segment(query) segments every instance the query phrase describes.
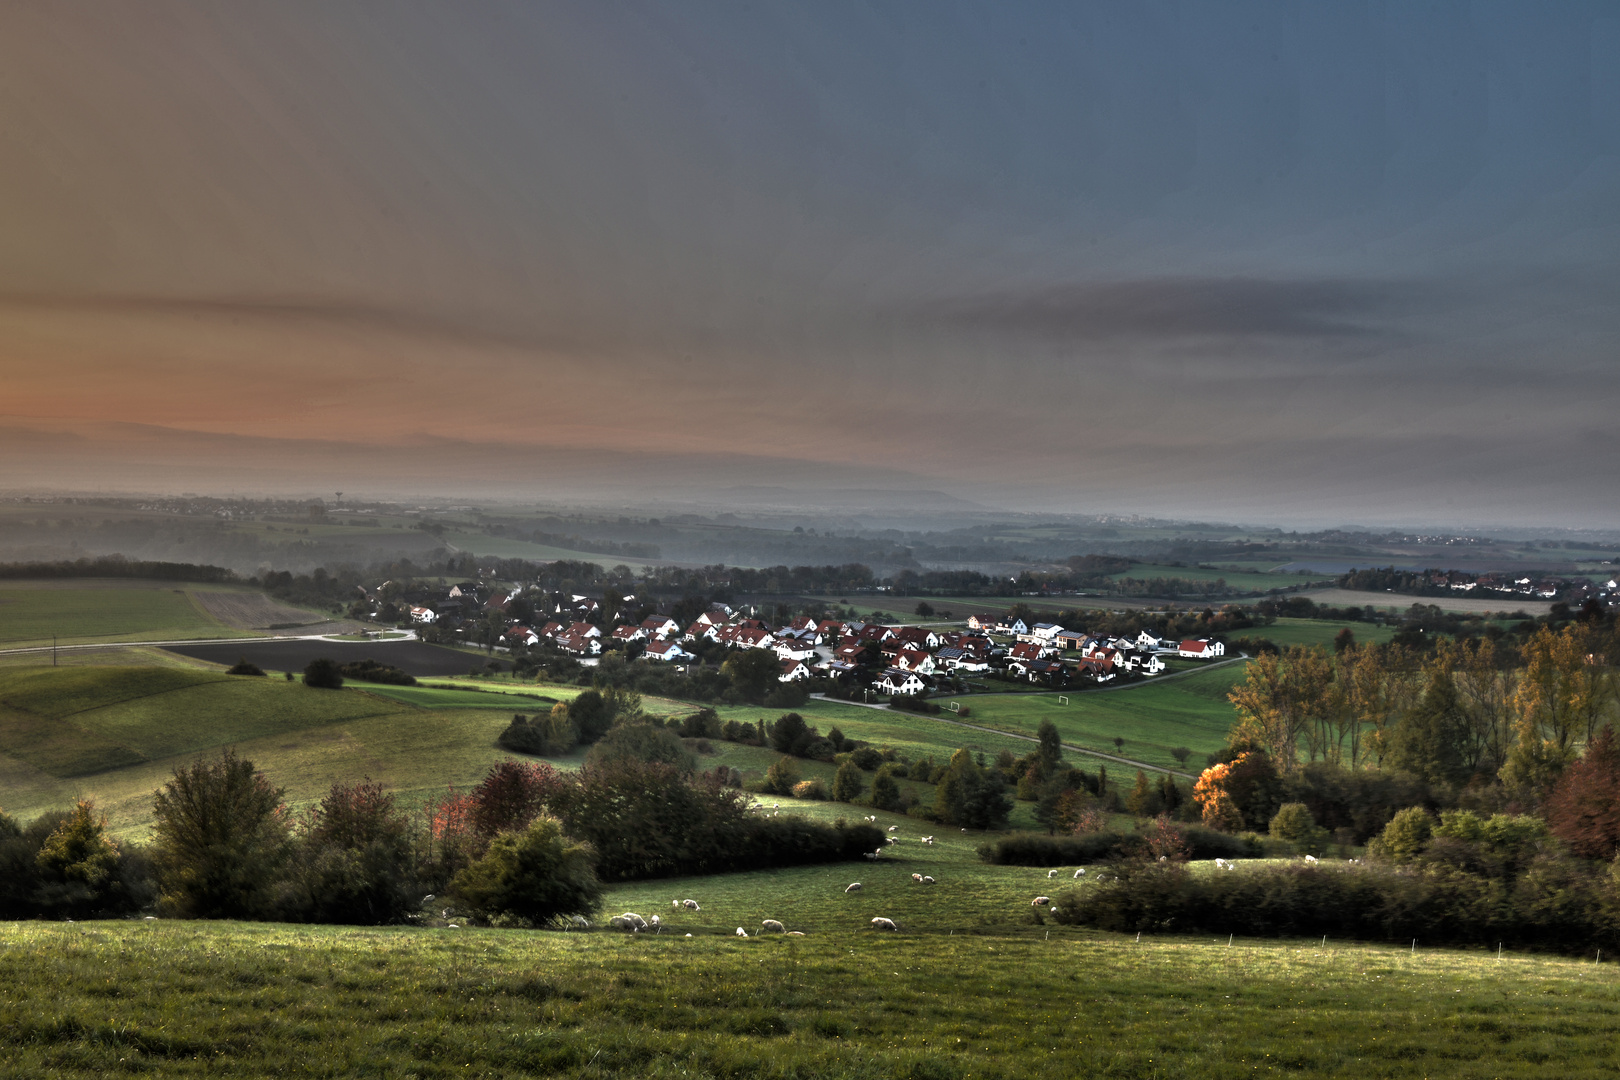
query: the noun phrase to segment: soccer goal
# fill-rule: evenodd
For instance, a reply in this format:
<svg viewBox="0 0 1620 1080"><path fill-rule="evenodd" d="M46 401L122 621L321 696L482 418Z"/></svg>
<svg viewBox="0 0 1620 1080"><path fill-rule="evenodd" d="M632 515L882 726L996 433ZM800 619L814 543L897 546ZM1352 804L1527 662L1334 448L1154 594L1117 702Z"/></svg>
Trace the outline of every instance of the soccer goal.
<svg viewBox="0 0 1620 1080"><path fill-rule="evenodd" d="M1069 703L1069 699L1067 696L1059 695L1057 699L1058 703L1062 705L1066 705Z"/></svg>
<svg viewBox="0 0 1620 1080"><path fill-rule="evenodd" d="M960 712L960 702L953 701L948 703L948 707L953 713Z"/></svg>

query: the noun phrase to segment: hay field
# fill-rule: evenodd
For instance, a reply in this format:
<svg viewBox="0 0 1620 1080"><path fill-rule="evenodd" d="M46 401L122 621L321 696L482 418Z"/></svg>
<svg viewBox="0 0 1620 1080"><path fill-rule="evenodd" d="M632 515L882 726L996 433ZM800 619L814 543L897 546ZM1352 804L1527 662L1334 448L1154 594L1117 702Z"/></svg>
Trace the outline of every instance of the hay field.
<svg viewBox="0 0 1620 1080"><path fill-rule="evenodd" d="M60 644L103 643L146 640L180 640L253 636L247 631L232 627L210 613L199 598L216 594L214 587L182 583L103 582L75 580L39 582L6 582L0 585L0 650L51 645L53 633Z"/></svg>

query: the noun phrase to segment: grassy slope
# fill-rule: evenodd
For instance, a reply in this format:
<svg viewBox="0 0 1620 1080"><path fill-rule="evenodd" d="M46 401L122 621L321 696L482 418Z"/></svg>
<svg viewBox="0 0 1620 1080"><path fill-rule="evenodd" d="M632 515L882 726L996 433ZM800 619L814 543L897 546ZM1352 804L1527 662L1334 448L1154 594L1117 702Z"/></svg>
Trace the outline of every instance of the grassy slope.
<svg viewBox="0 0 1620 1080"><path fill-rule="evenodd" d="M51 644L53 632L61 644L158 639L253 637L251 632L232 629L207 614L193 602L188 592L200 587L191 584L172 588L112 587L88 587L72 581L25 587L0 584L0 648L18 648Z"/></svg>
<svg viewBox="0 0 1620 1080"><path fill-rule="evenodd" d="M1362 623L1350 623L1311 619L1278 619L1269 626L1259 626L1226 635L1230 637L1249 636L1268 639L1281 646L1296 645L1321 645L1331 647L1334 639L1341 629L1350 628L1358 643L1384 643L1394 639L1395 627Z"/></svg>
<svg viewBox="0 0 1620 1080"><path fill-rule="evenodd" d="M1407 954L1401 949L1173 939L1143 941L1062 929L1021 934L883 935L857 928L876 904L848 904L847 933L831 928L804 938L749 940L703 937L165 923L12 924L0 955L0 1076L97 1077L126 1071L189 1075L708 1077L906 1078L1235 1077L1275 1071L1331 1077L1591 1077L1612 1075L1620 1061L1611 1028L1620 996L1607 969L1565 960L1514 957L1500 964L1482 953Z"/></svg>

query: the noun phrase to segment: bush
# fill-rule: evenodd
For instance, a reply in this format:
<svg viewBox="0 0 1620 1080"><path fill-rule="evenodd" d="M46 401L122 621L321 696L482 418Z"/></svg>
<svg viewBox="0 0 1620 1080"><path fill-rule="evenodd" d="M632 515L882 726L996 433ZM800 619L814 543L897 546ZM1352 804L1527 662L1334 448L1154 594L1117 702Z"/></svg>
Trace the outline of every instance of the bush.
<svg viewBox="0 0 1620 1080"><path fill-rule="evenodd" d="M247 661L245 657L239 657L238 662L226 670L226 674L230 675L262 677L266 674L263 669Z"/></svg>
<svg viewBox="0 0 1620 1080"><path fill-rule="evenodd" d="M1291 844L1296 852L1303 854L1320 855L1326 848L1328 841L1328 831L1317 825L1309 810L1303 803L1291 802L1282 805L1269 823L1269 834L1274 838Z"/></svg>
<svg viewBox="0 0 1620 1080"><path fill-rule="evenodd" d="M648 762L660 762L674 766L683 773L690 773L696 769L696 758L680 741L676 734L668 729L643 722L616 724L586 755L586 764L599 765L620 760L634 760Z"/></svg>
<svg viewBox="0 0 1620 1080"><path fill-rule="evenodd" d="M814 777L795 784L792 789L792 795L797 798L817 800L828 800L828 791L826 785L820 777Z"/></svg>
<svg viewBox="0 0 1620 1080"><path fill-rule="evenodd" d="M863 771L870 772L878 770L884 763L883 755L876 749L869 747L861 747L851 752L849 760Z"/></svg>
<svg viewBox="0 0 1620 1080"><path fill-rule="evenodd" d="M153 862L165 910L181 916L208 918L254 918L269 911L274 884L288 856L289 830L280 809L284 792L274 787L252 764L228 749L215 761L196 760L190 767L180 767L153 798L154 831Z"/></svg>
<svg viewBox="0 0 1620 1080"><path fill-rule="evenodd" d="M1156 828L1143 833L1124 833L1108 830L1064 836L1030 833L1016 833L979 847L978 854L983 861L993 864L1042 867L1073 866L1131 858L1156 858L1159 852L1152 850L1151 843L1156 837ZM1243 840L1199 825L1177 824L1175 828L1186 858L1194 860L1258 857L1262 852Z"/></svg>
<svg viewBox="0 0 1620 1080"><path fill-rule="evenodd" d="M1422 851L1432 832L1433 820L1426 809L1419 807L1411 807L1396 814L1386 826L1381 834L1368 843L1368 855L1396 862L1407 862L1417 857Z"/></svg>
<svg viewBox="0 0 1620 1080"><path fill-rule="evenodd" d="M801 707L809 701L809 694L802 685L796 682L780 683L764 696L763 703L766 707L791 709Z"/></svg>
<svg viewBox="0 0 1620 1080"><path fill-rule="evenodd" d="M860 770L851 759L846 759L839 767L835 775L832 790L832 799L842 802L850 802L859 797L866 786Z"/></svg>
<svg viewBox="0 0 1620 1080"><path fill-rule="evenodd" d="M893 811L901 805L901 793L897 782L892 773L892 766L885 764L876 773L872 783L871 804L874 808Z"/></svg>
<svg viewBox="0 0 1620 1080"><path fill-rule="evenodd" d="M381 684L415 686L418 680L396 667L380 663L369 658L361 661L344 664L338 669L343 677Z"/></svg>
<svg viewBox="0 0 1620 1080"><path fill-rule="evenodd" d="M890 706L899 710L932 715L937 714L941 711L938 705L928 700L924 694L909 695L897 694L891 697Z"/></svg>
<svg viewBox="0 0 1620 1080"><path fill-rule="evenodd" d="M791 757L782 756L768 768L761 789L762 793L786 795L791 794L794 786L799 780L798 767Z"/></svg>
<svg viewBox="0 0 1620 1080"><path fill-rule="evenodd" d="M520 832L503 833L495 838L484 856L457 875L451 887L457 896L482 917L511 916L539 926L567 916L593 914L600 906L603 889L592 866L592 849L565 837L560 823L552 817L539 817Z"/></svg>
<svg viewBox="0 0 1620 1080"><path fill-rule="evenodd" d="M292 856L290 872L278 888L276 908L279 917L301 922L376 924L400 922L415 906L419 892L409 821L396 810L393 797L369 780L355 785L336 783L307 819Z"/></svg>
<svg viewBox="0 0 1620 1080"><path fill-rule="evenodd" d="M335 661L325 658L318 658L311 661L305 668L303 681L306 686L335 689L341 688L344 682L341 670Z"/></svg>

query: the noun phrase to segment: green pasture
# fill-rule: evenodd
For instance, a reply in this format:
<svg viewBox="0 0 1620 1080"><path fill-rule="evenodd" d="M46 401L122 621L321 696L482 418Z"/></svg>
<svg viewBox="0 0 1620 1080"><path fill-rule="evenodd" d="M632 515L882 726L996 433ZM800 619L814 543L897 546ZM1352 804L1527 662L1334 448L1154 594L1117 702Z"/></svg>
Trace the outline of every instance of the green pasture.
<svg viewBox="0 0 1620 1080"><path fill-rule="evenodd" d="M548 710L562 698L533 691L524 692L512 686L503 690L441 689L437 679L431 685L397 686L352 681L349 685L364 690L375 696L424 709L459 708L488 708L506 711Z"/></svg>
<svg viewBox="0 0 1620 1080"><path fill-rule="evenodd" d="M1279 618L1271 624L1228 633L1227 638L1247 636L1268 639L1280 646L1324 646L1331 649L1335 637L1342 629L1350 628L1357 643L1386 643L1393 639L1396 631L1391 626L1358 622L1341 622L1313 619Z"/></svg>
<svg viewBox="0 0 1620 1080"><path fill-rule="evenodd" d="M458 549L478 555L546 561L567 560L589 562L608 568L624 564L639 573L661 564L659 560L650 560L628 556L583 552L511 538L490 536L480 532L448 531L443 538Z"/></svg>
<svg viewBox="0 0 1620 1080"><path fill-rule="evenodd" d="M701 930L655 934L161 922L0 924L0 1076L73 1078L146 1073L165 1076L682 1077L952 1080L1098 1076L1231 1078L1273 1073L1328 1077L1582 1078L1613 1075L1620 1063L1612 1025L1620 997L1611 967L1572 960L1358 945L1117 936L1055 927L1018 926L1018 896L980 898L939 920L951 930L913 930L953 887L943 879L893 934L866 929L871 915L894 908L865 893L843 898L836 921L795 920L793 912L698 895L738 916L727 932L762 912L810 927L806 936L739 939ZM683 891L669 882L648 901Z"/></svg>
<svg viewBox="0 0 1620 1080"><path fill-rule="evenodd" d="M1201 767L1205 754L1221 749L1235 716L1226 692L1243 678L1244 663L1225 664L1209 670L1115 690L1011 695L971 695L960 698L939 697L942 705L954 700L971 709L967 722L1033 736L1042 720L1052 719L1066 743L1167 768L1195 772ZM1169 750L1183 745L1194 751L1186 766L1177 765ZM1123 736L1125 743L1117 752L1112 739ZM1068 704L1058 703L1059 695L1068 698Z"/></svg>
<svg viewBox="0 0 1620 1080"><path fill-rule="evenodd" d="M68 581L25 586L0 584L0 650L52 644L53 633L60 644L112 642L145 639L182 639L252 637L254 633L230 628L207 614L191 600L189 592L200 587L85 587L83 582Z"/></svg>

